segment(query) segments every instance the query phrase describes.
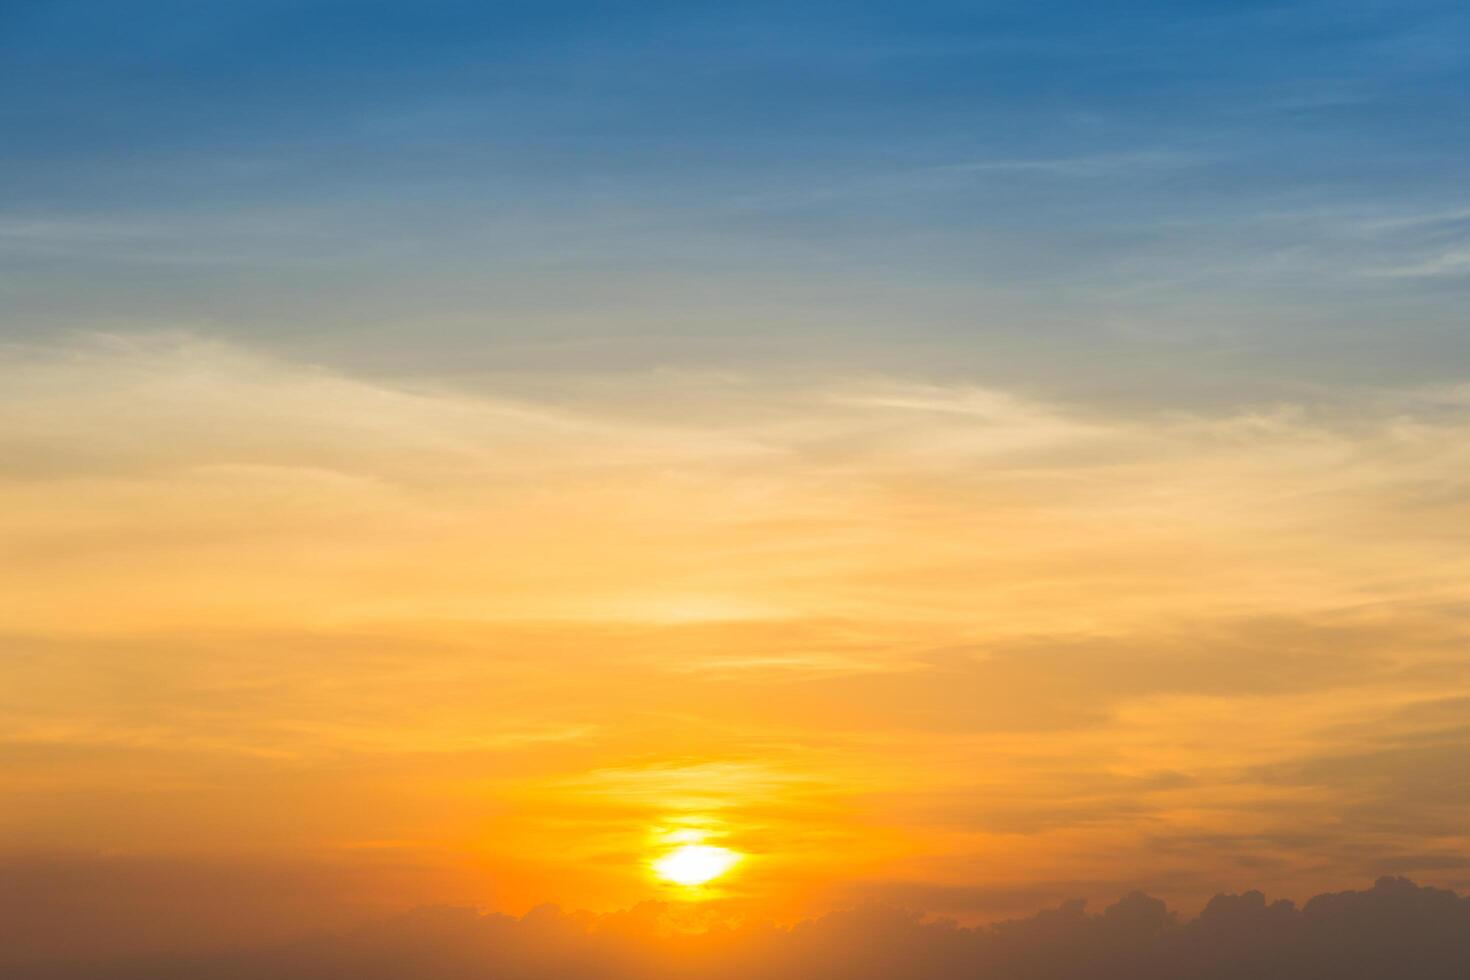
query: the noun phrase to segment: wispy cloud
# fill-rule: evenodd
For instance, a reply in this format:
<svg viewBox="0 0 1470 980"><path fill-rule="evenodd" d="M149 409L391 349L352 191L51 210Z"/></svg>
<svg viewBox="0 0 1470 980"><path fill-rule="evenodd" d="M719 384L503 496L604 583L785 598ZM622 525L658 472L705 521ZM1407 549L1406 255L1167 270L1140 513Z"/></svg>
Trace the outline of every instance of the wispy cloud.
<svg viewBox="0 0 1470 980"><path fill-rule="evenodd" d="M1375 274L1383 277L1413 279L1418 278L1435 278L1460 277L1470 274L1470 247L1455 247L1430 256L1411 264L1377 270Z"/></svg>
<svg viewBox="0 0 1470 980"><path fill-rule="evenodd" d="M1199 860L1186 892L1244 862L1285 861L1271 872L1282 885L1323 880L1318 858L1370 843L1379 858L1406 861L1447 849L1428 790L1454 753L1414 749L1415 782L1383 781L1383 740L1410 736L1401 712L1470 691L1456 657L1469 577L1463 538L1470 403L1458 387L1385 390L1216 413L1106 413L990 387L867 375L769 378L613 374L543 385L537 397L369 380L185 333L6 347L0 360L3 529L8 701L0 710L15 810L43 823L48 804L27 781L64 779L103 810L121 806L104 774L120 764L159 774L158 793L231 779L173 806L174 826L134 832L135 846L157 846L231 791L260 793L312 813L276 839L477 839L475 814L497 801L495 861L528 851L552 855L526 879L550 883L565 869L551 826L579 827L578 860L636 868L637 825L671 812L722 811L773 880L795 890L814 873L795 841L821 838L824 860L931 869L935 884L953 884L977 853L1003 844L1007 859L987 873L1016 885L1030 861L1086 858L1101 843L1134 868L1161 868L1184 840L1255 828L1258 844ZM1315 844L1285 856L1266 841L1308 821ZM221 848L250 821L216 819L209 840ZM862 814L881 814L879 843L859 832Z"/></svg>

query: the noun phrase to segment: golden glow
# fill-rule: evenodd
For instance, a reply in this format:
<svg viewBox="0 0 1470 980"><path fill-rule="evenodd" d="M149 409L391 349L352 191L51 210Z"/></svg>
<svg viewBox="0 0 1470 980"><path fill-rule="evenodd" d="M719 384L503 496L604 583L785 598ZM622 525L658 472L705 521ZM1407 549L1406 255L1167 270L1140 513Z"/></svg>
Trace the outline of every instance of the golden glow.
<svg viewBox="0 0 1470 980"><path fill-rule="evenodd" d="M696 886L705 884L727 873L742 859L740 855L726 848L703 844L686 844L666 854L653 862L652 868L661 879L684 886Z"/></svg>
<svg viewBox="0 0 1470 980"><path fill-rule="evenodd" d="M0 464L0 691L0 854L116 849L143 855L307 855L372 880L388 902L482 904L517 913L546 901L603 912L639 903L652 888L748 903L753 916L850 899L850 881L901 904L916 885L1026 891L1038 880L1157 880L1186 863L1205 898L1238 873L1230 849L1178 844L1250 834L1279 876L1267 885L1302 895L1341 885L1281 841L1314 840L1315 853L1349 853L1364 840L1340 815L1372 786L1406 829L1390 844L1405 856L1464 850L1437 808L1384 781L1379 748L1451 737L1470 677L1460 666L1470 633L1470 554L1445 530L1464 526L1463 475L1470 470L1470 391L1380 392L1339 422L1324 409L1161 416L1057 407L998 392L853 378L728 381L610 377L585 389L549 380L533 399L358 380L200 339L0 349L0 446L19 447ZM1442 759L1429 753L1406 762L1402 788L1433 785Z"/></svg>

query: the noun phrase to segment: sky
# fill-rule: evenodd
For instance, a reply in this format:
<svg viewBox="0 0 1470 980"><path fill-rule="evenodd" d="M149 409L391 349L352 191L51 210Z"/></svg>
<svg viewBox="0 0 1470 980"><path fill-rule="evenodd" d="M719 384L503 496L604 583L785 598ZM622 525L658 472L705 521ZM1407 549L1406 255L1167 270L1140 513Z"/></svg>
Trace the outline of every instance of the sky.
<svg viewBox="0 0 1470 980"><path fill-rule="evenodd" d="M662 3L9 0L0 4L0 790L0 898L20 933L63 951L80 921L101 950L175 951L274 941L428 905L520 916L548 902L606 917L651 901L690 915L793 922L875 902L972 925L1142 889L1193 916L1216 894L1259 888L1294 901L1396 875L1469 889L1470 373L1469 11L1453 2ZM718 848L729 871L697 887L660 877L658 861L682 847Z"/></svg>

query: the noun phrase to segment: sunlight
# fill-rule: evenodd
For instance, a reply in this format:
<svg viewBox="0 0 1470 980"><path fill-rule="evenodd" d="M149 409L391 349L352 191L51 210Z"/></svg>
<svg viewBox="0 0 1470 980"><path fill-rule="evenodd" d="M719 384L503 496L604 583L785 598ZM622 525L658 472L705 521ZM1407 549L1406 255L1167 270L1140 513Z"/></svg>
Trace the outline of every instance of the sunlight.
<svg viewBox="0 0 1470 980"><path fill-rule="evenodd" d="M684 886L695 886L702 885L725 874L741 860L741 855L726 848L703 844L687 844L671 851L653 862L652 867L655 873L665 881Z"/></svg>

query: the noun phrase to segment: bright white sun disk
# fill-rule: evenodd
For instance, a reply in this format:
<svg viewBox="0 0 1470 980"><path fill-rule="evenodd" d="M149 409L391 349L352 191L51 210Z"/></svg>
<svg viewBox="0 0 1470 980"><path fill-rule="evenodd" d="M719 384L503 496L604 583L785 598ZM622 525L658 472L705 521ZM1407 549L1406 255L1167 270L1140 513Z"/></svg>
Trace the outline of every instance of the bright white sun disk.
<svg viewBox="0 0 1470 980"><path fill-rule="evenodd" d="M653 862L652 867L657 875L666 880L680 885L691 886L701 885L729 871L740 859L740 855L726 848L701 844L689 844L677 848Z"/></svg>

